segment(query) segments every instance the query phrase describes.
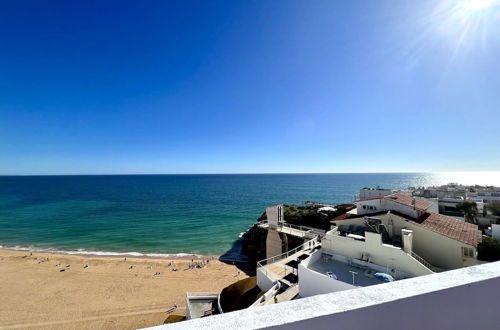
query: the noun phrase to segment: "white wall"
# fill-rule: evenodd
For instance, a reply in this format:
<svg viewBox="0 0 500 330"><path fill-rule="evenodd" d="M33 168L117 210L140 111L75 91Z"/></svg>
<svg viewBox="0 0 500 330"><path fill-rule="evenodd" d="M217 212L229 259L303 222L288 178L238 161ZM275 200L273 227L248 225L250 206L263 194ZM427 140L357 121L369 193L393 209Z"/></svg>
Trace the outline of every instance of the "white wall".
<svg viewBox="0 0 500 330"><path fill-rule="evenodd" d="M474 247L448 237L426 229L418 225L402 219L393 215L386 215L382 217L382 222L387 226L392 218L392 221L395 232L401 232L401 229L409 229L413 231L413 251L418 255L434 266L447 270L449 270L463 267L464 259L462 255L462 247L467 247L471 248L475 251Z"/></svg>
<svg viewBox="0 0 500 330"><path fill-rule="evenodd" d="M491 226L492 230L492 238L497 239L495 240L500 240L500 225L496 224L492 224Z"/></svg>
<svg viewBox="0 0 500 330"><path fill-rule="evenodd" d="M424 329L462 330L479 329L499 329L499 320L497 303L500 290L500 262L494 262L462 269L346 291L327 294L276 304L193 320L155 327L157 329L261 329L267 328L292 330L297 329L348 329L352 330L397 329L419 330Z"/></svg>
<svg viewBox="0 0 500 330"><path fill-rule="evenodd" d="M356 286L337 280L331 278L326 275L316 272L307 268L307 266L317 261L321 256L321 252L317 251L307 259L298 265L299 289L299 293L301 297L308 297L320 294L353 289L357 288Z"/></svg>
<svg viewBox="0 0 500 330"><path fill-rule="evenodd" d="M331 251L332 254L339 254L357 259L361 259L363 255L369 255L370 262L393 269L418 276L432 273L432 272L401 249L390 245L382 244L381 235L376 233L366 232L365 235L366 241L359 241L346 237L335 235L326 235L322 241L322 247L326 252Z"/></svg>
<svg viewBox="0 0 500 330"><path fill-rule="evenodd" d="M361 215L364 214L391 210L413 217L418 217L418 212L412 206L408 206L394 201L389 199L375 199L371 200L356 202L357 210L357 214ZM368 208L371 206L373 209ZM362 206L366 206L365 208Z"/></svg>
<svg viewBox="0 0 500 330"><path fill-rule="evenodd" d="M464 259L462 255L462 247L472 248L475 252L477 248L426 229L418 225L405 220L393 214L385 214L377 216L387 228L389 232L392 225L393 234L401 235L401 229L409 229L413 231L413 251L434 266L447 270L460 268L464 266ZM356 218L337 221L337 227L351 225L364 226L364 218Z"/></svg>
<svg viewBox="0 0 500 330"><path fill-rule="evenodd" d="M361 199L365 199L375 197L383 196L388 195L393 193L393 190L387 189L383 189L365 188L361 188L360 191L359 198Z"/></svg>
<svg viewBox="0 0 500 330"><path fill-rule="evenodd" d="M257 268L256 274L257 280L257 284L262 291L267 291L271 289L273 287L274 283L267 275L264 268Z"/></svg>
<svg viewBox="0 0 500 330"><path fill-rule="evenodd" d="M394 201L389 199L384 199L382 203L385 210L389 211L389 210L401 213L411 217L416 218L419 216L418 212L414 207L405 205Z"/></svg>
<svg viewBox="0 0 500 330"><path fill-rule="evenodd" d="M382 199L372 199L374 200L369 200L355 203L357 207L357 214L361 215L364 214L377 212L386 210L382 207ZM364 209L363 206L367 206ZM372 206L372 209L368 208Z"/></svg>

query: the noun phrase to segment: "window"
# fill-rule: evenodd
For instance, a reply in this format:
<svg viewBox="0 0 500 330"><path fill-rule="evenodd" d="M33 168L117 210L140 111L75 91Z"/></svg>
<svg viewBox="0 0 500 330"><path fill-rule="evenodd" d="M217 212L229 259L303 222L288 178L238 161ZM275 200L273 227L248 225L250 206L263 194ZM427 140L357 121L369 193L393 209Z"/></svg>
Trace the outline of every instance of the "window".
<svg viewBox="0 0 500 330"><path fill-rule="evenodd" d="M474 256L474 250L471 248L466 247L462 247L462 252L463 256L473 258Z"/></svg>

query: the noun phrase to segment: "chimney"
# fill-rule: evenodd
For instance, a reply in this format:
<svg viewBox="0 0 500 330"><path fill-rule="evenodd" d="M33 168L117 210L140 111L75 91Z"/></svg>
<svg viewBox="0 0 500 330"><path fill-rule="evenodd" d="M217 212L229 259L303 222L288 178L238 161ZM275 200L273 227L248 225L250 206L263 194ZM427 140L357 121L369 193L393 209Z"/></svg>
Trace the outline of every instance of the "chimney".
<svg viewBox="0 0 500 330"><path fill-rule="evenodd" d="M410 254L412 251L413 231L408 229L403 229L401 230L403 242L403 249L406 253Z"/></svg>

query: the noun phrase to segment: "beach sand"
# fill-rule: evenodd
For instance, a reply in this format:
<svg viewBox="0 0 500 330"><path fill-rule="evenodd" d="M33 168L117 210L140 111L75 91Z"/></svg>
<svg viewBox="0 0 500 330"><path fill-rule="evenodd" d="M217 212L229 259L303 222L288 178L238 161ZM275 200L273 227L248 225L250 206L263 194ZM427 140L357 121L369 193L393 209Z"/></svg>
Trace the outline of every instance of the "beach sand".
<svg viewBox="0 0 500 330"><path fill-rule="evenodd" d="M41 253L31 253L22 251L0 250L0 329L28 328L47 329L133 329L161 325L168 316L165 312L177 304L179 308L173 313L185 315L185 295L187 291L218 292L226 286L247 276L234 266L222 263L209 257L200 258L190 257L164 259L129 257L125 262L124 257L87 256ZM209 258L209 264L200 269L187 269L192 259L200 264ZM154 276L158 271L160 276Z"/></svg>

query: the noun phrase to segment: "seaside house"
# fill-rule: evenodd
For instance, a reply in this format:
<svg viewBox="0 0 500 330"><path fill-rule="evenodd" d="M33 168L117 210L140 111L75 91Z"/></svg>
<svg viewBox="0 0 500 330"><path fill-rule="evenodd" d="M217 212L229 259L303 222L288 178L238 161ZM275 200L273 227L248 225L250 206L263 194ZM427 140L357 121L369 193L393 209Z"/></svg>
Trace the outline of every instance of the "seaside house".
<svg viewBox="0 0 500 330"><path fill-rule="evenodd" d="M398 192L400 193L411 194L411 191L403 191L391 189L382 188L378 187L374 188L368 187L363 187L365 188L361 188L359 194L356 199L358 199L362 200L376 197L380 197L392 194Z"/></svg>
<svg viewBox="0 0 500 330"><path fill-rule="evenodd" d="M411 255L422 262L444 270L455 269L476 264L477 246L481 241L482 235L477 226L431 211L432 203L424 199L415 198L398 193L361 200L355 202L356 208L331 220L331 225L337 227L340 234L364 234L369 228L381 233L383 242L389 242L396 246L403 246L404 234L411 230Z"/></svg>
<svg viewBox="0 0 500 330"><path fill-rule="evenodd" d="M418 276L431 274L440 270L426 263L412 252L413 231L403 229L404 248L388 244L384 244L382 240L382 234L375 231L366 231L361 235L340 233L337 228L333 228L321 239L321 248L299 264L298 269L299 286L300 296L305 297L332 292L341 291L379 284L385 281L399 280Z"/></svg>

